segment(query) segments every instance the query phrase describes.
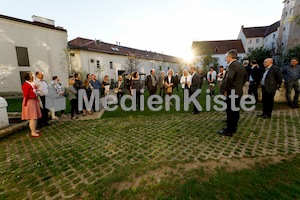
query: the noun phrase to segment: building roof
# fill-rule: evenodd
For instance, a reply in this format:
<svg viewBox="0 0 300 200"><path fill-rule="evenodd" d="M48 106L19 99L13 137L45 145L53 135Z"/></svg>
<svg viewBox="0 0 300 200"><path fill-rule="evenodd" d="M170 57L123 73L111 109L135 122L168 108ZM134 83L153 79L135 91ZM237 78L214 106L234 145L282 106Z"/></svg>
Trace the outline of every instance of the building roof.
<svg viewBox="0 0 300 200"><path fill-rule="evenodd" d="M192 44L192 49L196 56L197 55L206 55L223 54L227 54L225 53L232 49L238 50L236 51L239 53L245 53L245 51L241 40L222 40L218 41L194 41Z"/></svg>
<svg viewBox="0 0 300 200"><path fill-rule="evenodd" d="M3 15L0 14L0 19L4 19L17 22L31 25L36 26L37 26L50 29L54 29L55 30L67 32L67 30L61 27L56 27L56 26L44 23L35 21L29 21L25 20L12 17Z"/></svg>
<svg viewBox="0 0 300 200"><path fill-rule="evenodd" d="M255 27L249 27L245 28L243 25L241 28L243 33L245 34L246 38L263 37L264 37L276 31L277 31L277 29L280 25L280 21L278 21L273 24L269 26Z"/></svg>
<svg viewBox="0 0 300 200"><path fill-rule="evenodd" d="M139 58L146 59L161 61L168 62L178 63L181 59L177 57L167 55L154 52L141 50L128 47L122 46L115 44L111 44L103 42L99 40L97 40L87 39L78 37L68 42L69 48L72 49L78 49L97 52L110 54L126 56L133 54Z"/></svg>

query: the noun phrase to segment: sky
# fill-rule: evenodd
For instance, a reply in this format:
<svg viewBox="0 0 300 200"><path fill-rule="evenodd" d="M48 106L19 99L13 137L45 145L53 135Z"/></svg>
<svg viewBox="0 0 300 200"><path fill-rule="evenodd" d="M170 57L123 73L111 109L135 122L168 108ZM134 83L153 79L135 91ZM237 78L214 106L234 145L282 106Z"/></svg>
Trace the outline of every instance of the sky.
<svg viewBox="0 0 300 200"><path fill-rule="evenodd" d="M237 39L239 33L242 25L245 27L263 26L270 25L279 20L280 20L283 7L283 0L100 0L96 1L90 0L81 1L69 0L58 0L46 1L28 0L24 1L16 0L0 0L0 14L22 19L32 21L31 16L35 15L55 20L55 25L64 27L68 32L68 41L80 37L91 39L98 39L104 42L113 43L120 42L122 46L157 52L188 59L192 56L191 51L192 41Z"/></svg>

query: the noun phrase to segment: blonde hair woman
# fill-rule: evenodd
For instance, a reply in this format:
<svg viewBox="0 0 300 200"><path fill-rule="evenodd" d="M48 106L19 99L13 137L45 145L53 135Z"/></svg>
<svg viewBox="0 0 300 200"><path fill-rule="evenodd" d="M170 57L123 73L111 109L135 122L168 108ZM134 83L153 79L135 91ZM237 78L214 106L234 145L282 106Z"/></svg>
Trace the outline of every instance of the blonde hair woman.
<svg viewBox="0 0 300 200"><path fill-rule="evenodd" d="M118 76L118 81L116 83L116 88L115 88L117 92L118 103L120 106L120 100L121 98L124 94L125 89L124 84L123 78L122 76Z"/></svg>
<svg viewBox="0 0 300 200"><path fill-rule="evenodd" d="M77 91L74 86L75 82L75 79L73 78L69 78L68 83L68 87L66 88L66 92L71 105L71 119L75 119L78 117L75 117L75 113L76 109L78 106L77 95Z"/></svg>
<svg viewBox="0 0 300 200"><path fill-rule="evenodd" d="M166 90L167 95L171 96L173 92L174 84L174 79L173 74L174 76L174 72L171 68L170 71L169 69L166 77L165 78L165 82L164 80L165 84ZM172 107L172 102L170 99L170 104Z"/></svg>

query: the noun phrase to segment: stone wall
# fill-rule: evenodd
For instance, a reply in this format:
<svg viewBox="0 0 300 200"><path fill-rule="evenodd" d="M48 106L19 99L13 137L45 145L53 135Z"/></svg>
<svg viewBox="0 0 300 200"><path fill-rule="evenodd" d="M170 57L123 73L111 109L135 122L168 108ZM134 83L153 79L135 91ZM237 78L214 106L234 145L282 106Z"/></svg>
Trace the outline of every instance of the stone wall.
<svg viewBox="0 0 300 200"><path fill-rule="evenodd" d="M277 89L274 99L275 102L287 102L286 95L286 91L284 82L283 82L279 91ZM249 82L246 82L246 83L243 89L244 94L248 94ZM260 102L262 100L262 96L261 87L259 87L258 90L258 96ZM294 90L292 90L291 97L292 95L292 100L294 96ZM299 102L300 100L300 96L298 100Z"/></svg>

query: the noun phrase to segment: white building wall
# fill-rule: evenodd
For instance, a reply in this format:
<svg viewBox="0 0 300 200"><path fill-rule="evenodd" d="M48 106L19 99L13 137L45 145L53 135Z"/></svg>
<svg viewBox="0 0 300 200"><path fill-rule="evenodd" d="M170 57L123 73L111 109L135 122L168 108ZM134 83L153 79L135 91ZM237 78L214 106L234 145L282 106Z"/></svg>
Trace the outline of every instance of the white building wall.
<svg viewBox="0 0 300 200"><path fill-rule="evenodd" d="M118 74L118 70L126 70L127 66L126 61L127 63L127 56L126 56L96 52L81 50L71 50L70 53L74 53L74 56L70 58L72 58L72 65L74 71L81 71L85 74L88 73L92 74L96 74L101 81L102 81L105 75L109 75L109 79L114 79L116 82ZM176 72L179 68L179 64L145 59L138 59L139 63L138 67L140 72L142 72L148 75L151 69L155 69L158 73L160 70L160 65L163 72L164 71L167 72L168 68L172 69ZM97 69L97 61L99 61L100 65L104 67L104 71L100 73ZM114 63L113 64L113 69L110 68L110 62ZM95 61L92 64L91 60ZM82 78L85 79L85 77Z"/></svg>
<svg viewBox="0 0 300 200"><path fill-rule="evenodd" d="M50 82L52 76L56 75L60 76L63 84L67 84L67 77L68 73L67 68L62 66L64 62L64 50L67 46L67 32L50 29L4 19L0 18L0 69L3 68L7 76L0 84L0 93L17 93L21 92L21 84L20 71L28 71L35 72L39 70L43 71L45 74L45 80ZM19 67L18 64L15 46L22 47L26 47L28 51L29 62L30 66L22 67L24 66Z"/></svg>
<svg viewBox="0 0 300 200"><path fill-rule="evenodd" d="M275 49L277 48L278 32L276 32L278 31L274 32L268 35L264 38L264 45L263 47L267 49L271 49L275 48Z"/></svg>

